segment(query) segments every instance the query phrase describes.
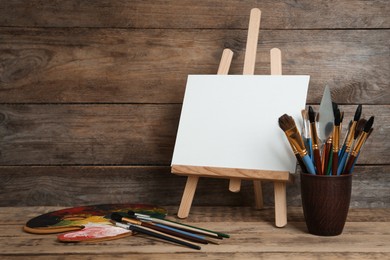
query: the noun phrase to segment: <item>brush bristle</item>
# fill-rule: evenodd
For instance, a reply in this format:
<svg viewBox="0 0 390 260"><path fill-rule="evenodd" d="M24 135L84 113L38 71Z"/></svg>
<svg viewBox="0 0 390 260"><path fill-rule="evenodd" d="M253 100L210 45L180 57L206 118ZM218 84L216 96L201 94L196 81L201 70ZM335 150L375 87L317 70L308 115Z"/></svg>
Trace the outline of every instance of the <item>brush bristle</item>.
<svg viewBox="0 0 390 260"><path fill-rule="evenodd" d="M332 102L333 113L335 113L335 112L338 108L338 104L334 102Z"/></svg>
<svg viewBox="0 0 390 260"><path fill-rule="evenodd" d="M279 123L280 128L284 131L286 131L294 127L295 125L294 119L290 116L286 114L285 114L281 116L278 121Z"/></svg>
<svg viewBox="0 0 390 260"><path fill-rule="evenodd" d="M122 216L119 214L115 212L111 214L111 219L115 221L120 222L122 221Z"/></svg>
<svg viewBox="0 0 390 260"><path fill-rule="evenodd" d="M307 114L307 110L303 109L302 108L301 113L303 120L307 120L308 115Z"/></svg>
<svg viewBox="0 0 390 260"><path fill-rule="evenodd" d="M341 120L341 114L339 109L336 109L335 114L334 112L335 119L334 117L334 122L335 126L340 126Z"/></svg>
<svg viewBox="0 0 390 260"><path fill-rule="evenodd" d="M364 127L364 130L363 131L367 133L369 132L373 125L374 120L374 116L371 116L367 122Z"/></svg>
<svg viewBox="0 0 390 260"><path fill-rule="evenodd" d="M310 123L314 123L315 121L315 113L313 108L311 107L313 106L309 106L309 110L308 114Z"/></svg>
<svg viewBox="0 0 390 260"><path fill-rule="evenodd" d="M359 119L359 121L358 121L356 126L354 135L354 139L358 139L357 138L363 130L365 125L367 121L368 120L363 119Z"/></svg>
<svg viewBox="0 0 390 260"><path fill-rule="evenodd" d="M130 210L129 210L127 214L130 216L135 216L135 212Z"/></svg>
<svg viewBox="0 0 390 260"><path fill-rule="evenodd" d="M358 121L360 119L362 111L362 106L363 105L359 104L356 110L354 117L354 121Z"/></svg>

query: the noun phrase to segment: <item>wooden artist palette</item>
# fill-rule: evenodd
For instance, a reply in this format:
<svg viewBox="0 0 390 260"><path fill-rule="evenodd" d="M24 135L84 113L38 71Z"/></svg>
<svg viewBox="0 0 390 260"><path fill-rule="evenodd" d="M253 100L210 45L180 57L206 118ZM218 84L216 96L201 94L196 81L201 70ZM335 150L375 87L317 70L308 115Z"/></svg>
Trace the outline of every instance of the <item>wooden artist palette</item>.
<svg viewBox="0 0 390 260"><path fill-rule="evenodd" d="M131 231L113 226L109 221L111 213L116 212L125 214L130 210L138 213L150 215L156 218L164 218L167 213L166 209L152 205L140 204L102 204L96 205L68 208L43 214L29 220L23 228L24 231L35 234L50 234L68 232L64 234L59 235L58 239L63 242L91 242L105 240L115 239L131 235Z"/></svg>

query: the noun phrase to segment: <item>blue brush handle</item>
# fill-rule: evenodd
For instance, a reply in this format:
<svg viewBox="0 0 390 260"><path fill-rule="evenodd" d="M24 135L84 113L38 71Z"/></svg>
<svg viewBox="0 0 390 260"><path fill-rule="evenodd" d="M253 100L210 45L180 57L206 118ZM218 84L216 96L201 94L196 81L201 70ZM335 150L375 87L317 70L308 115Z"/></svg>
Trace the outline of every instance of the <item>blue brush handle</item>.
<svg viewBox="0 0 390 260"><path fill-rule="evenodd" d="M305 165L307 169L310 174L314 174L314 175L316 174L315 170L314 165L311 159L308 155L307 155L302 158Z"/></svg>
<svg viewBox="0 0 390 260"><path fill-rule="evenodd" d="M344 156L346 149L346 145L344 144L339 152L338 156L340 157L338 158L342 158Z"/></svg>
<svg viewBox="0 0 390 260"><path fill-rule="evenodd" d="M349 153L344 153L342 158L340 162L339 163L338 169L337 171L337 175L340 175L342 172L345 166L345 164L347 160Z"/></svg>
<svg viewBox="0 0 390 260"><path fill-rule="evenodd" d="M351 168L350 172L352 173L355 165L360 154L360 150L356 157Z"/></svg>
<svg viewBox="0 0 390 260"><path fill-rule="evenodd" d="M310 157L312 161L313 163L314 161L313 151L312 146L312 142L311 138L308 138L309 148L308 152L309 152Z"/></svg>
<svg viewBox="0 0 390 260"><path fill-rule="evenodd" d="M195 234L178 229L170 227L166 225L160 224L155 223L154 225L165 229L169 230L186 235L192 237L205 240L206 238L203 236Z"/></svg>
<svg viewBox="0 0 390 260"><path fill-rule="evenodd" d="M195 249L200 250L201 248L200 246L187 242L183 240L176 239L176 238L164 235L150 230L144 228L144 227L134 225L130 224L132 225L129 225L129 229L137 232L142 233L155 237L170 241L174 243L180 244Z"/></svg>

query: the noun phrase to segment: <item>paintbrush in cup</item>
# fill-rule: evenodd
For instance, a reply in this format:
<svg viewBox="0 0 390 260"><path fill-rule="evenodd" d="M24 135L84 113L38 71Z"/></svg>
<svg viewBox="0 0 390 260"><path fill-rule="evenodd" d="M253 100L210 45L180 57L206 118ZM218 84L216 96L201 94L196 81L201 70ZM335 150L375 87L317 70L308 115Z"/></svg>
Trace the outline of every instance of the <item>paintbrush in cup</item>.
<svg viewBox="0 0 390 260"><path fill-rule="evenodd" d="M354 118L351 125L350 124L349 129L343 145L339 154L340 158L343 158L346 151L348 150L349 153L351 147L355 131L357 123L360 119L362 112L362 106L360 103L357 108L355 112Z"/></svg>
<svg viewBox="0 0 390 260"><path fill-rule="evenodd" d="M133 216L138 219L144 221L148 221L153 223L157 223L183 230L200 234L219 239L226 238L231 237L227 234L226 234L219 232L209 230L193 226L192 226L178 222L172 221L171 220L155 218L148 215L142 214L137 213L133 211L128 211L128 214L130 217Z"/></svg>
<svg viewBox="0 0 390 260"><path fill-rule="evenodd" d="M332 153L332 175L336 175L339 163L338 152L339 154L339 146L340 134L341 114L339 109L337 108L334 113L335 117L333 132L333 136Z"/></svg>
<svg viewBox="0 0 390 260"><path fill-rule="evenodd" d="M319 141L316 126L315 117L315 113L312 107L313 106L309 106L309 114L310 128L312 144L313 154L314 160L314 164L316 168L317 172L318 175L322 175L322 166L320 153L319 146Z"/></svg>
<svg viewBox="0 0 390 260"><path fill-rule="evenodd" d="M282 129L287 137L290 144L296 148L308 172L315 175L315 171L314 166L308 154L299 131L296 126L294 119L290 116L286 114L283 114L278 120L280 128Z"/></svg>
<svg viewBox="0 0 390 260"><path fill-rule="evenodd" d="M346 149L340 162L339 163L337 174L339 175L343 173L344 170L351 151L352 151L358 137L359 137L363 130L365 125L367 122L367 120L363 118L360 118L357 122L353 130L353 135L351 132L351 135L349 143L346 147Z"/></svg>
<svg viewBox="0 0 390 260"><path fill-rule="evenodd" d="M373 116L371 117L370 117L366 124L364 126L363 130L359 136L350 155L348 159L343 173L346 174L351 174L354 165L358 156L363 145L367 139L371 131L373 124L374 120L374 116Z"/></svg>
<svg viewBox="0 0 390 260"><path fill-rule="evenodd" d="M308 118L308 113L306 109L302 109L301 111L302 119L302 137L304 144L309 156L311 156L311 147L310 128L310 124Z"/></svg>

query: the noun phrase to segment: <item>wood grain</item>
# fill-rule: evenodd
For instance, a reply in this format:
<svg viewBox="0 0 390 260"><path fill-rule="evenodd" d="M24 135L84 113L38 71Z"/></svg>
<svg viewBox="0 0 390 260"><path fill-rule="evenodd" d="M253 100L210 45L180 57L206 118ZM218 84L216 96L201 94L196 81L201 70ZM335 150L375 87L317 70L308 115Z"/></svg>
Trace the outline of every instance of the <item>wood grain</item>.
<svg viewBox="0 0 390 260"><path fill-rule="evenodd" d="M175 205L177 211L186 181L185 177L178 176L170 173L170 167L164 166L0 166L0 207L12 206L33 206L56 205L65 206L86 205L104 203L147 203L161 205ZM382 165L380 166L356 166L353 180L351 204L351 208L390 208L390 195L388 185L390 181L390 166ZM193 202L193 206L254 206L254 200L253 185L251 181L242 181L241 191L237 193L228 192L228 179L200 178L197 187L196 195ZM287 206L301 206L299 174L295 174L295 184L287 184ZM262 186L264 208L272 208L273 213L274 201L274 191L272 182L265 182ZM195 212L191 211L190 217L194 216ZM270 215L273 222L274 213ZM295 221L294 217L287 221ZM169 212L174 215L177 212Z"/></svg>
<svg viewBox="0 0 390 260"><path fill-rule="evenodd" d="M9 0L0 3L0 189L0 206L53 205L73 206L77 204L139 202L178 206L186 178L170 174L170 165L187 75L192 74L216 74L223 49L230 48L235 52L229 74L242 74L250 9L256 7L262 10L260 38L257 48L255 74L270 74L270 48L279 48L282 52L283 74L306 74L311 76L307 102L317 109L326 85L330 86L333 100L341 105L345 113L344 131L358 104L363 103L363 117L375 115L374 132L363 149L355 170L351 207L389 208L390 145L388 141L390 119L390 48L390 6L386 0L344 0L328 2L320 0L282 1L199 0L113 1L100 0L88 1L71 0L67 1ZM200 178L193 205L253 206L253 188L250 182L244 180L241 193L228 192L228 180ZM207 252L203 256L219 258L235 256L239 258L284 257L283 253L270 246L267 241L265 251L259 251L258 244L233 253L235 244L229 251ZM338 251L345 241L328 252L289 252L298 258L342 258L344 254ZM46 242L41 243L41 238L19 237L9 245L24 245L22 252L34 247L33 255L38 256ZM299 174L295 183L287 186L287 205L300 205ZM94 257L111 257L114 252L108 251L95 253L95 249L66 248L79 253L71 255L77 260L93 251ZM273 185L266 182L263 186L265 208L273 207ZM388 252L357 253L351 249L350 258L387 258ZM374 234L383 234L372 229L371 237L365 237L370 244L362 245L361 249L376 248ZM0 257L27 257L10 250L5 252L1 248ZM64 251L55 244L54 251L44 252L48 259L61 257L55 250ZM122 251L137 260L145 255L129 253L132 243ZM1 244L11 236L0 233ZM151 246L140 243L144 253ZM164 252L165 256L175 259L173 253ZM186 257L191 254L179 252L179 256ZM269 222L273 222L273 209ZM149 252L151 257L159 255Z"/></svg>
<svg viewBox="0 0 390 260"><path fill-rule="evenodd" d="M171 161L180 113L181 105L177 104L164 105L160 104L121 104L111 105L107 104L65 105L38 105L11 104L7 105L0 105L0 146L0 165L7 165L113 165L170 165ZM368 105L363 107L363 117L367 118L375 114L374 131L363 148L358 160L358 164L390 164L389 147L385 141L390 134L388 126L390 119L390 106L374 106ZM345 113L346 122L353 118L356 107L355 105L339 106Z"/></svg>
<svg viewBox="0 0 390 260"><path fill-rule="evenodd" d="M332 237L321 237L308 234L304 221L301 208L289 207L288 212L297 217L295 222L289 222L285 228L276 228L267 220L267 216L272 214L272 210L253 211L247 208L215 207L194 207L194 217L189 218L182 222L192 225L227 233L232 237L220 241L220 245L203 245L201 251L196 251L140 235L134 236L128 238L91 244L67 244L57 243L55 235L36 235L24 233L21 228L28 219L44 213L58 209L58 207L30 207L24 208L6 207L0 214L0 241L3 246L0 250L0 255L2 259L14 258L39 257L43 259L60 258L71 252L72 259L84 259L93 258L102 259L106 258L163 259L168 257L174 259L185 259L201 257L209 259L219 259L227 257L241 259L268 259L272 257L295 259L308 259L317 258L338 259L342 258L357 259L387 259L390 255L390 234L388 229L389 221L389 209L373 209L369 211L362 209L351 209L343 232L340 236ZM177 221L173 215L168 217ZM172 211L172 207L167 208Z"/></svg>
<svg viewBox="0 0 390 260"><path fill-rule="evenodd" d="M216 74L220 57L224 48L231 48L235 53L229 74L242 74L246 37L246 30L140 30L75 28L70 29L52 28L0 28L0 65L1 69L0 80L0 103L170 103L182 103L187 74ZM389 104L390 96L390 76L387 72L390 66L388 42L390 30L262 30L259 42L256 63L255 74L270 74L270 65L269 50L277 46L283 53L283 71L284 75L305 74L311 76L307 103L319 103L326 83L331 89L334 101L340 103Z"/></svg>
<svg viewBox="0 0 390 260"><path fill-rule="evenodd" d="M248 17L251 8L260 8L264 13L264 18L262 22L263 29L331 28L390 28L390 20L388 14L390 10L386 0L365 1L361 0L351 2L347 0L335 1L329 4L319 0L293 1L280 1L264 0L260 1L216 0L211 3L207 0L199 0L195 2L190 0L174 1L157 0L151 1L136 0L128 1L107 1L103 0L85 1L74 0L70 1L48 1L32 0L28 1L18 0L10 0L3 3L0 7L0 26L37 27L111 27L134 28L232 28L247 29Z"/></svg>
<svg viewBox="0 0 390 260"><path fill-rule="evenodd" d="M294 178L289 172L277 171L272 171L244 169L229 168L215 167L191 166L185 165L177 165L173 164L172 167L172 173L180 175L202 176L216 178L232 178L253 179L269 181L273 181L292 182Z"/></svg>

